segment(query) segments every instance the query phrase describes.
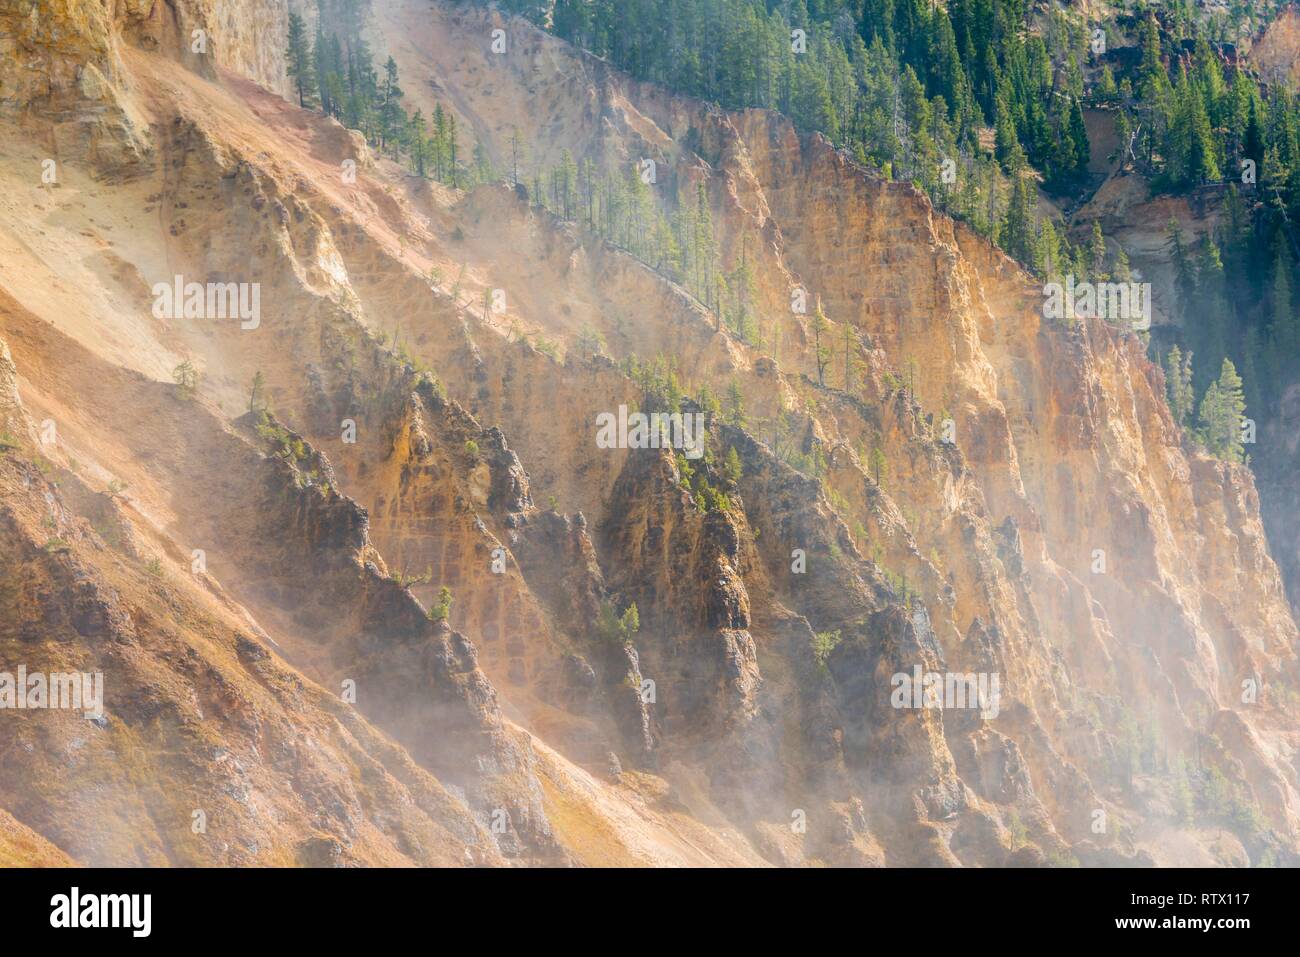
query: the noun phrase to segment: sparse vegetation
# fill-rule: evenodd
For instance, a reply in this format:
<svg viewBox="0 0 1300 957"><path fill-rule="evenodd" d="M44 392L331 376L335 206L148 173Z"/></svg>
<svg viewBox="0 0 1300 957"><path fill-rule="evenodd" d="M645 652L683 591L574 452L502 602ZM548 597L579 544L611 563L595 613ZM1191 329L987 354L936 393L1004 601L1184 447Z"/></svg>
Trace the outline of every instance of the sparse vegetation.
<svg viewBox="0 0 1300 957"><path fill-rule="evenodd" d="M1300 138L1291 100L1210 63L1183 0L1132 48L1139 8L1104 72L1077 30L1108 7L989 0L499 0L491 13L405 4L318 0L289 17L289 94L314 117L228 76L216 86L136 43L120 66L159 117L210 115L190 150L184 170L109 198L114 178L31 194L43 210L0 255L58 291L7 289L41 317L4 319L18 377L0 368L0 537L0 633L54 665L115 666L102 728L74 717L15 742L17 813L61 839L70 794L95 791L96 828L83 863L733 863L918 863L1047 864L1141 863L1240 857L1262 866L1295 864L1294 841L1280 840L1296 694L1286 597L1260 536L1276 485L1176 449L1153 370L1126 326L1041 324L1037 284L944 211L958 213L1042 276L1153 278L1172 414L1186 441L1231 463L1286 442L1275 421L1243 440L1240 420L1258 380L1234 345L1257 311L1269 316L1244 356L1290 362L1300 337L1291 231L1264 227L1300 203ZM151 322L139 288L166 268L267 281L269 320L262 332ZM1123 216L1161 190L1201 190L1215 162L1230 176L1254 124L1285 191L1229 191L1160 201L1215 237L1178 252L1173 302L1149 225ZM1015 700L994 715L986 700L898 703L883 686L893 670L994 668ZM1094 204L1087 152L1112 111L1145 151ZM666 442L591 440L607 410L704 414ZM483 480L516 447L523 514ZM616 66L707 98L696 105L612 76ZM600 51L604 65L509 18L515 12ZM395 42L414 96L366 42ZM1133 267L1092 220L1102 214L1134 248ZM174 244L103 244L172 227ZM358 502L334 502L327 453ZM238 770L274 813L250 816ZM932 743L942 752L942 794L927 788ZM754 103L788 110L794 126L768 114L721 112ZM499 843L480 829L500 807L511 821ZM21 148L13 181L34 179L36 152ZM195 807L213 815L211 839L186 826ZM1177 315L1181 296L1222 324ZM512 57L484 50L498 24ZM90 318L111 307L113 340ZM1113 567L1085 571L1094 545ZM514 186L456 192L503 176ZM936 180L951 154L958 181ZM786 54L796 26L809 47Z"/></svg>
<svg viewBox="0 0 1300 957"><path fill-rule="evenodd" d="M701 513L730 511L732 504L730 498L725 492L709 482L707 462L698 463L694 465L683 455L679 453L674 456L681 487L691 493L695 508Z"/></svg>
<svg viewBox="0 0 1300 957"><path fill-rule="evenodd" d="M580 329L575 342L576 347L579 354L589 356L605 352L606 345L603 335L593 326L589 323L584 323Z"/></svg>
<svg viewBox="0 0 1300 957"><path fill-rule="evenodd" d="M1009 835L1010 843L1010 850L1015 851L1029 843L1028 831L1017 810L1013 808L1008 813L1005 825Z"/></svg>
<svg viewBox="0 0 1300 957"><path fill-rule="evenodd" d="M737 487L743 475L743 467L735 447L729 447L723 466L723 474L725 479L732 488Z"/></svg>
<svg viewBox="0 0 1300 957"><path fill-rule="evenodd" d="M732 377L728 386L725 419L726 423L738 428L745 428L746 420L744 399L739 382L736 378Z"/></svg>
<svg viewBox="0 0 1300 957"><path fill-rule="evenodd" d="M598 637L607 642L629 645L640 628L639 613L635 602L631 604L620 616L612 603L604 602L601 607L600 614L595 626Z"/></svg>
<svg viewBox="0 0 1300 957"><path fill-rule="evenodd" d="M876 485L883 490L888 473L888 464L882 449L877 445L872 448L869 459L868 468Z"/></svg>
<svg viewBox="0 0 1300 957"><path fill-rule="evenodd" d="M179 397L187 401L191 400L196 396L200 375L190 360L186 359L175 367L172 372L172 376L177 388Z"/></svg>
<svg viewBox="0 0 1300 957"><path fill-rule="evenodd" d="M1048 866L1055 868L1078 868L1081 866L1079 860L1073 853L1066 849L1057 849L1047 856Z"/></svg>
<svg viewBox="0 0 1300 957"><path fill-rule="evenodd" d="M390 573L390 579L404 589L420 584L430 582L432 578L432 572L431 567L426 567L425 573L419 575L411 574L403 570L395 570Z"/></svg>
<svg viewBox="0 0 1300 957"><path fill-rule="evenodd" d="M1243 784L1231 780L1218 768L1212 765L1203 768L1195 778L1197 790L1196 797L1198 810L1205 816L1228 827L1247 845L1259 845L1268 831L1268 825Z"/></svg>
<svg viewBox="0 0 1300 957"><path fill-rule="evenodd" d="M815 633L812 646L814 660L820 669L825 670L830 655L841 641L841 629Z"/></svg>
<svg viewBox="0 0 1300 957"><path fill-rule="evenodd" d="M261 371L256 371L250 389L248 411L252 413L264 413L268 410L265 399L265 381Z"/></svg>
<svg viewBox="0 0 1300 957"><path fill-rule="evenodd" d="M431 621L437 622L448 621L453 600L451 589L445 585L440 588L438 601L429 609L428 616Z"/></svg>

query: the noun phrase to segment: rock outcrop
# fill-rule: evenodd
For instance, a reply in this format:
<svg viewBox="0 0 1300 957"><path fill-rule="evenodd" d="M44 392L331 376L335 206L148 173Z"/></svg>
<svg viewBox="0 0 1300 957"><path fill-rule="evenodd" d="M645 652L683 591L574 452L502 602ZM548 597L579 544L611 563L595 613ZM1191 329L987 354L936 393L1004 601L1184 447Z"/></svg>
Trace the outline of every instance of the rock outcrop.
<svg viewBox="0 0 1300 957"><path fill-rule="evenodd" d="M1252 473L1184 448L1140 342L1100 322L1053 325L1028 274L907 185L875 180L828 144L768 112L729 113L637 83L524 23L491 11L393 0L374 5L375 45L394 51L415 106L452 109L490 157L504 157L517 127L542 165L570 153L609 171L652 155L663 209L706 196L727 270L746 257L760 333L744 339L657 270L499 184L464 192L415 178L381 155L345 182L339 164L360 155L354 136L280 98L282 65L253 36L278 30L284 8L270 1L228 9L201 2L135 9L66 5L67 33L11 23L26 63L6 73L0 126L52 136L96 113L75 85L77 64L94 64L141 147L134 176L108 177L94 148L69 160L56 191L11 172L38 155L0 156L5 275L0 293L0 425L15 437L0 457L2 649L38 649L116 675L108 728L28 715L16 740L30 745L0 784L0 808L82 862L435 863L570 862L980 865L1170 863L1170 829L1195 847L1208 824L1235 827L1248 860L1291 861L1300 850L1296 629L1265 535ZM154 319L148 291L180 272L199 281L258 283L259 323ZM623 407L707 416L703 456L668 448L602 448L596 417ZM111 771L114 788L92 791L80 754L96 754L95 774L132 740L144 740L145 764ZM242 842L191 840L184 804L239 823ZM72 818L110 793L126 807L90 838L72 833ZM194 785L143 818L178 767L191 767ZM32 226L25 205L60 204L77 196L57 225ZM211 63L180 46L187 29L212 29ZM494 57L478 39L507 28L511 55ZM200 374L192 391L172 383L183 360ZM58 430L46 445L30 420L48 417ZM809 309L791 311L792 289L807 291Z"/></svg>

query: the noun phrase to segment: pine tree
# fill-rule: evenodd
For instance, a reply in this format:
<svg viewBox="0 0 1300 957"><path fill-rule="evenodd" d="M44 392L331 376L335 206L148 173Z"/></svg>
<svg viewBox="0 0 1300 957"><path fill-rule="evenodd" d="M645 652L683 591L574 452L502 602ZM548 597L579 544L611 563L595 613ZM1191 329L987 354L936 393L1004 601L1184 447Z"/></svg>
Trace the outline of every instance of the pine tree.
<svg viewBox="0 0 1300 957"><path fill-rule="evenodd" d="M422 111L417 109L415 113L409 120L404 139L410 160L412 171L422 177L426 175L426 166L429 149L426 133L426 124Z"/></svg>
<svg viewBox="0 0 1300 957"><path fill-rule="evenodd" d="M1106 246L1099 221L1094 219L1088 253L1089 257L1089 278L1094 282L1105 282L1109 278L1105 268Z"/></svg>
<svg viewBox="0 0 1300 957"><path fill-rule="evenodd" d="M1040 228L1036 252L1033 263L1036 270L1050 279L1054 279L1060 276L1062 271L1062 250L1059 236L1050 218L1044 218Z"/></svg>
<svg viewBox="0 0 1300 957"><path fill-rule="evenodd" d="M589 46L592 15L591 5L585 0L556 0L552 13L552 29L557 36L573 43L578 46Z"/></svg>
<svg viewBox="0 0 1300 957"><path fill-rule="evenodd" d="M1115 111L1115 131L1117 146L1112 158L1118 162L1119 168L1122 171L1133 158L1130 154L1133 131L1127 108L1122 107Z"/></svg>
<svg viewBox="0 0 1300 957"><path fill-rule="evenodd" d="M1098 97L1111 103L1120 96L1113 72L1109 65L1104 65L1096 91Z"/></svg>
<svg viewBox="0 0 1300 957"><path fill-rule="evenodd" d="M1217 148L1203 93L1199 85L1190 79L1186 67L1180 66L1178 82L1173 95L1173 114L1167 128L1164 151L1168 165L1168 177L1174 185L1185 188L1221 179Z"/></svg>
<svg viewBox="0 0 1300 957"><path fill-rule="evenodd" d="M932 34L927 81L927 87L933 95L942 96L945 102L952 105L955 112L960 113L966 100L970 97L968 80L962 64L953 24L947 11L939 5L932 18Z"/></svg>
<svg viewBox="0 0 1300 957"><path fill-rule="evenodd" d="M1241 151L1243 157L1253 159L1258 167L1262 165L1264 159L1265 145L1265 135L1259 114L1261 106L1257 93L1253 89L1250 97L1245 130L1243 137Z"/></svg>
<svg viewBox="0 0 1300 957"><path fill-rule="evenodd" d="M512 127L511 132L510 144L511 148L511 183L513 187L518 187L520 182L519 177L519 170L521 155L523 148L523 142L517 127Z"/></svg>
<svg viewBox="0 0 1300 957"><path fill-rule="evenodd" d="M473 179L475 183L490 183L496 181L496 173L491 162L486 146L482 141L476 141L473 153L474 162Z"/></svg>
<svg viewBox="0 0 1300 957"><path fill-rule="evenodd" d="M681 268L681 252L674 234L666 218L660 213L656 218L651 240L653 252L652 264L656 270L674 277L680 276Z"/></svg>
<svg viewBox="0 0 1300 957"><path fill-rule="evenodd" d="M448 113L447 118L446 141L447 165L450 184L453 188L459 188L457 122L454 114Z"/></svg>
<svg viewBox="0 0 1300 957"><path fill-rule="evenodd" d="M1076 180L1081 180L1086 177L1091 157L1088 133L1085 125L1080 102L1077 97L1072 97L1069 121L1069 135L1073 148L1073 161L1070 171L1071 177Z"/></svg>
<svg viewBox="0 0 1300 957"><path fill-rule="evenodd" d="M1191 353L1184 357L1178 346L1174 345L1166 357L1166 373L1169 407L1175 423L1182 427L1186 427L1190 418L1194 401L1192 381Z"/></svg>
<svg viewBox="0 0 1300 957"><path fill-rule="evenodd" d="M1032 264L1034 260L1035 232L1033 220L1036 203L1028 177L1024 175L1016 175L1013 180L1011 198L1004 217L999 226L998 242L1011 256L1026 264Z"/></svg>
<svg viewBox="0 0 1300 957"><path fill-rule="evenodd" d="M1300 316L1297 315L1294 303L1290 264L1285 249L1280 247L1275 260L1271 299L1272 309L1272 320L1270 326L1270 336L1275 347L1282 355L1293 356L1300 347Z"/></svg>
<svg viewBox="0 0 1300 957"><path fill-rule="evenodd" d="M341 117L345 101L344 74L344 60L341 43L337 35L332 35L324 39L323 68L318 66L317 73L323 101L327 101L326 113L336 118Z"/></svg>
<svg viewBox="0 0 1300 957"><path fill-rule="evenodd" d="M873 477L876 485L883 490L887 471L887 462L883 452L877 444L872 450L869 457L868 470Z"/></svg>
<svg viewBox="0 0 1300 957"><path fill-rule="evenodd" d="M318 17L317 30L313 43L312 54L314 72L317 82L321 108L324 113L332 114L327 78L328 72L328 43L326 37L322 31L321 21Z"/></svg>
<svg viewBox="0 0 1300 957"><path fill-rule="evenodd" d="M599 330L589 323L584 323L580 329L575 344L578 352L583 355L592 356L602 353L607 346Z"/></svg>
<svg viewBox="0 0 1300 957"><path fill-rule="evenodd" d="M825 371L831 359L831 352L829 344L823 344L828 330L827 319L822 309L821 300L819 295L816 305L812 324L814 333L815 349L814 353L816 362L818 381L820 385L825 386Z"/></svg>
<svg viewBox="0 0 1300 957"><path fill-rule="evenodd" d="M702 182L697 184L696 199L693 218L694 234L691 248L693 257L695 292L708 307L713 308L710 299L715 290L715 277L717 257L717 248L706 186Z"/></svg>
<svg viewBox="0 0 1300 957"><path fill-rule="evenodd" d="M448 131L447 114L440 104L435 104L432 122L433 126L433 132L431 140L431 160L434 178L444 183L447 179L447 158L448 150L447 135ZM541 197L534 197L539 202Z"/></svg>
<svg viewBox="0 0 1300 957"><path fill-rule="evenodd" d="M748 260L746 243L742 240L742 250L736 266L728 278L728 287L734 291L735 299L735 319L734 326L738 335L749 344L757 344L758 336L755 326L752 305L757 293L756 282L751 265Z"/></svg>
<svg viewBox="0 0 1300 957"><path fill-rule="evenodd" d="M367 43L359 35L349 38L347 71L348 81L343 123L350 128L363 131L369 140L376 128L375 107L378 90L377 80L373 66L373 58Z"/></svg>
<svg viewBox="0 0 1300 957"><path fill-rule="evenodd" d="M1149 100L1155 99L1161 80L1167 80L1163 63L1159 28L1154 12L1150 12L1139 28L1139 41L1142 52L1142 56L1139 74L1143 98Z"/></svg>
<svg viewBox="0 0 1300 957"><path fill-rule="evenodd" d="M576 207L577 167L570 151L566 148L562 152L561 163L559 169L559 176L560 208L563 218L567 220L574 218Z"/></svg>
<svg viewBox="0 0 1300 957"><path fill-rule="evenodd" d="M1220 165L1218 159L1218 149L1204 99L1198 90L1192 87L1189 91L1189 99L1191 108L1189 138L1189 152L1186 164L1188 179L1194 183L1214 182L1221 179Z"/></svg>
<svg viewBox="0 0 1300 957"><path fill-rule="evenodd" d="M172 373L173 379L177 386L180 397L188 401L194 398L197 392L200 375L190 360L186 359L174 368Z"/></svg>
<svg viewBox="0 0 1300 957"><path fill-rule="evenodd" d="M1243 383L1231 361L1225 357L1219 379L1208 388L1200 406L1199 417L1205 443L1211 453L1230 462L1240 463L1243 459L1243 448L1241 440L1241 430L1246 406L1243 393Z"/></svg>
<svg viewBox="0 0 1300 957"><path fill-rule="evenodd" d="M738 381L734 376L730 381L728 387L727 410L726 420L728 424L741 428L745 428L746 420L743 395Z"/></svg>
<svg viewBox="0 0 1300 957"><path fill-rule="evenodd" d="M400 138L406 124L406 118L399 102L404 95L398 82L398 66L390 55L385 64L385 77L382 90L382 100L380 110L380 145L381 150Z"/></svg>
<svg viewBox="0 0 1300 957"><path fill-rule="evenodd" d="M732 446L725 457L722 472L730 486L735 487L743 476L743 467L736 449Z"/></svg>
<svg viewBox="0 0 1300 957"><path fill-rule="evenodd" d="M849 394L853 389L854 373L858 364L852 348L852 331L848 322L844 322L842 328L842 339L844 370L844 391Z"/></svg>
<svg viewBox="0 0 1300 957"><path fill-rule="evenodd" d="M289 17L286 68L287 75L294 79L300 107L306 108L309 101L315 97L316 77L314 61L307 37L305 24L301 16L291 13Z"/></svg>
<svg viewBox="0 0 1300 957"><path fill-rule="evenodd" d="M1128 283L1132 281L1132 275L1129 258L1123 247L1117 245L1116 252L1114 269L1112 275L1112 279L1117 282L1124 283Z"/></svg>
<svg viewBox="0 0 1300 957"><path fill-rule="evenodd" d="M251 413L257 413L265 410L265 399L264 395L265 387L265 380L261 371L256 371L251 387L248 410Z"/></svg>
<svg viewBox="0 0 1300 957"><path fill-rule="evenodd" d="M800 60L794 67L793 95L787 111L799 128L805 131L822 131L834 142L839 142L839 124L830 95L830 91L823 74L806 60Z"/></svg>
<svg viewBox="0 0 1300 957"><path fill-rule="evenodd" d="M1199 312L1204 318L1194 326L1197 353L1201 357L1204 376L1208 378L1226 354L1226 334L1233 317L1232 307L1227 299L1224 267L1217 245L1207 232L1202 238L1198 254L1196 293ZM1207 387L1204 381L1198 385Z"/></svg>
<svg viewBox="0 0 1300 957"><path fill-rule="evenodd" d="M1017 136L1011 107L1008 98L999 97L996 104L995 133L995 153L1008 175L1016 175L1026 164L1026 158Z"/></svg>
<svg viewBox="0 0 1300 957"><path fill-rule="evenodd" d="M1166 237L1166 245L1175 273L1175 288L1180 308L1185 309L1193 302L1196 285L1196 276L1185 247L1178 221L1172 215L1167 224Z"/></svg>

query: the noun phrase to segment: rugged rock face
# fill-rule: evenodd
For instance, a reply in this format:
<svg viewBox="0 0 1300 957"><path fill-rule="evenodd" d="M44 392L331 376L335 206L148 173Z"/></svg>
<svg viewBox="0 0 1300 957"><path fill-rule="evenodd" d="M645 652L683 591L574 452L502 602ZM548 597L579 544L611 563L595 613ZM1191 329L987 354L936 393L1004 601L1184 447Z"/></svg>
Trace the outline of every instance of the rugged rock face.
<svg viewBox="0 0 1300 957"><path fill-rule="evenodd" d="M1184 450L1142 346L1101 323L1050 325L1031 278L908 186L874 181L828 145L768 113L728 114L633 83L522 22L448 5L376 0L372 31L399 61L414 107L442 103L500 162L517 127L544 169L565 149L609 169L654 156L668 208L704 185L728 270L742 254L753 267L763 345L734 337L690 294L631 256L496 185L464 193L416 179L382 156L348 184L338 165L365 155L346 131L279 98L282 67L256 30L279 30L283 6L254 4L61 8L62 33L9 13L23 61L4 75L2 128L33 134L0 141L0 336L0 426L10 436L0 453L0 660L101 667L110 681L105 726L50 712L0 717L0 809L82 862L1063 864L1214 863L1207 830L1228 820L1245 859L1287 861L1300 850L1296 630L1265 538L1252 473ZM97 146L64 162L57 188L39 181L41 143L111 115L75 85L95 65L139 146L130 177L110 177ZM706 455L597 446L595 417L620 407L707 411ZM150 288L174 277L260 284L260 322L154 319ZM899 675L983 678L985 695L925 708L923 690L896 696ZM790 309L794 286L825 307L826 329ZM186 28L211 29L212 63L185 52ZM1191 797L1211 774L1226 780L1218 807ZM184 359L201 374L193 397L171 379ZM109 799L122 807L89 830L75 822ZM695 403L705 388L740 399L724 412ZM484 37L507 28L510 56L490 55ZM187 830L197 808L213 808L206 839ZM818 359L818 338L837 344L828 370ZM138 741L141 767L113 762ZM502 288L504 312L481 306Z"/></svg>
<svg viewBox="0 0 1300 957"><path fill-rule="evenodd" d="M143 173L150 151L148 129L135 98L136 92L127 63L135 50L157 53L211 78L224 69L283 93L289 90L284 66L289 6L282 0L178 0L162 3L145 0L123 0L110 4L87 0L12 0L0 8L0 113L14 118L42 139L48 160L85 162L100 175L131 176Z"/></svg>
<svg viewBox="0 0 1300 957"><path fill-rule="evenodd" d="M1227 193L1211 188L1186 196L1157 193L1144 175L1122 166L1115 157L1114 112L1095 109L1087 118L1093 144L1093 173L1106 177L1094 195L1075 215L1076 227L1098 221L1106 234L1119 240L1130 258L1135 276L1153 285L1153 343L1163 354L1175 340L1187 350L1188 340L1180 334L1173 304L1177 303L1185 315L1196 308L1196 303L1180 303L1174 267L1168 248L1168 224L1173 220L1185 237L1215 236L1229 220ZM1295 474L1300 458L1295 427L1299 414L1296 383L1289 384L1276 408L1247 408L1258 429L1256 440L1248 450L1261 502L1261 511L1271 553L1279 568L1293 615L1300 606L1300 557L1297 553L1296 494ZM1271 84L1294 78L1300 57L1300 12L1292 7L1277 11L1262 31L1238 37L1234 47L1250 70ZM1243 184L1241 196L1247 205L1268 201L1263 193Z"/></svg>
<svg viewBox="0 0 1300 957"><path fill-rule="evenodd" d="M501 860L495 843L443 785L345 705L281 664L202 569L182 574L136 548L174 550L170 543L134 540L130 506L116 493L93 493L72 470L56 469L25 439L0 453L0 657L8 674L18 667L44 674L100 674L103 681L103 715L51 710L7 710L0 740L5 766L0 802L22 821L81 863L102 865L490 863ZM24 863L63 863L69 859L10 822L1 847ZM304 542L296 552L300 560L321 549ZM6 307L7 330L20 318ZM368 808L387 807L378 818Z"/></svg>

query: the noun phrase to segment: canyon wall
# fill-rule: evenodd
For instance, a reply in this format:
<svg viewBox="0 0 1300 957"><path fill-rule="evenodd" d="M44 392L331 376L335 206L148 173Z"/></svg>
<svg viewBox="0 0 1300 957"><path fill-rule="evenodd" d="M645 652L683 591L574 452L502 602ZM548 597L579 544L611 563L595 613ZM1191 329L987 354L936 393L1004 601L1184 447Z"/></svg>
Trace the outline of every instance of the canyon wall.
<svg viewBox="0 0 1300 957"><path fill-rule="evenodd" d="M71 4L69 64L95 62L131 131L130 163L97 147L63 161L57 189L39 179L43 141L88 117L85 93L64 82L65 108L6 78L1 123L33 134L0 150L4 337L14 357L0 412L26 406L4 458L11 545L6 660L41 648L92 656L100 632L77 629L82 601L109 641L138 651L108 658L110 726L156 756L170 740L195 761L196 787L219 788L230 754L270 789L299 721L331 729L319 758L341 775L364 755L385 767L306 824L288 792L280 830L213 847L159 835L146 852L113 843L144 824L118 813L93 842L71 833L107 763L56 774L43 714L0 743L23 750L0 807L80 860L344 861L935 865L1201 863L1292 861L1300 846L1296 758L1296 629L1263 530L1251 471L1184 449L1139 341L1097 320L1058 325L1043 318L1041 289L1021 268L906 185L874 180L826 142L767 112L729 113L634 82L517 19L424 0L375 2L373 44L398 59L412 108L443 105L504 169L512 130L522 130L538 165L570 153L614 171L656 158L655 200L669 210L705 189L726 269L751 264L762 342L745 342L668 277L502 184L453 191L359 148L356 135L277 96L280 65L251 38L281 22L276 7L186 6L177 23L208 23L223 60L195 62L154 17L123 4L114 23ZM596 419L620 407L706 413L705 457L597 446ZM259 284L260 321L155 319L151 288L174 277ZM197 744L140 704L155 699L187 734L216 736L248 707L215 708L193 692L257 680L311 706L267 700L253 725L276 727L277 749ZM996 677L997 699L941 709L897 705L894 679L915 671ZM167 773L159 757L111 783L138 808ZM24 48L54 77L62 41L29 29ZM1188 795L1212 773L1228 781L1217 808ZM398 829L392 815L418 785L423 817ZM40 547L46 492L69 511ZM184 360L200 374L192 397L171 376ZM508 31L508 54L490 52L494 28ZM205 577L193 582L192 549L204 551ZM635 602L639 629L613 625ZM360 158L356 182L339 175L343 161ZM91 522L131 544L121 555Z"/></svg>

